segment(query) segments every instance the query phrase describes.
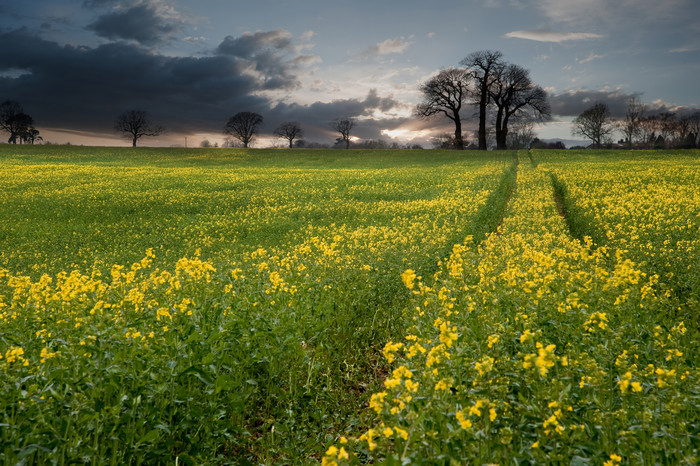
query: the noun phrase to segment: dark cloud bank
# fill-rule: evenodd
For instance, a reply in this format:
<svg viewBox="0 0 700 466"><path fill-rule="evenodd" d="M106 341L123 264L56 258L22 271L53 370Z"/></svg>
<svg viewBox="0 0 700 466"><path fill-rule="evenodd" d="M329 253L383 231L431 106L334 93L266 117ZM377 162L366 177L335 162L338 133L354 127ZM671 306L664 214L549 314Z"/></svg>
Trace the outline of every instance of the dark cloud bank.
<svg viewBox="0 0 700 466"><path fill-rule="evenodd" d="M382 98L372 89L364 99L339 99L332 102L307 105L274 103L260 91L292 91L300 86L298 72L304 63L312 62L315 57L299 53L291 34L283 30L251 33L236 37L227 37L209 55L194 57L175 57L159 54L144 46L162 40L175 30L154 12L138 20L132 20L132 10L101 17L89 27L105 37L123 39L94 47L63 45L42 38L24 28L0 33L0 68L18 70L12 74L0 75L0 100L11 99L20 102L41 128L57 128L102 133L110 133L117 114L132 108L145 110L171 132L190 134L200 132L220 132L228 117L240 111L256 111L265 117L265 130L269 132L281 121L298 120L307 130L307 138L318 137L328 141L328 120L339 117L368 117L376 110L388 110L400 104L391 98ZM369 121L357 126L363 137L378 137L380 128ZM139 20L164 26L143 34Z"/></svg>

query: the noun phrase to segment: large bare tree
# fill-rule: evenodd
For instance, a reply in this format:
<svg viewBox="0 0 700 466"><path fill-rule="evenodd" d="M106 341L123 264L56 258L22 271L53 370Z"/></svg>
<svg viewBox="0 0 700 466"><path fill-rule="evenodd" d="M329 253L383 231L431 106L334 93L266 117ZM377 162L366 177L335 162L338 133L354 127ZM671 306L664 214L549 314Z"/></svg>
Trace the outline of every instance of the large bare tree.
<svg viewBox="0 0 700 466"><path fill-rule="evenodd" d="M18 139L22 142L30 131L35 129L33 128L34 121L32 117L25 113L21 105L15 101L8 100L0 104L0 129L9 133L8 143L16 144Z"/></svg>
<svg viewBox="0 0 700 466"><path fill-rule="evenodd" d="M605 138L613 133L614 129L608 107L605 103L599 102L585 110L577 117L572 121L573 125L572 134L583 136L591 140L595 148L600 148Z"/></svg>
<svg viewBox="0 0 700 466"><path fill-rule="evenodd" d="M458 68L449 68L441 71L434 77L430 79L419 88L424 101L418 104L415 113L422 118L428 118L441 113L454 122L455 128L454 134L455 148L460 150L464 149L460 111L472 94L470 87L470 74L466 69Z"/></svg>
<svg viewBox="0 0 700 466"><path fill-rule="evenodd" d="M487 132L486 128L487 108L490 102L491 93L490 92L498 76L499 72L505 65L502 60L502 53L499 51L485 50L475 52L464 58L460 63L469 69L470 78L474 81L475 85L474 98L479 110L478 146L479 150L487 150Z"/></svg>
<svg viewBox="0 0 700 466"><path fill-rule="evenodd" d="M158 136L164 132L164 128L152 122L146 111L138 110L129 110L119 115L116 120L114 130L131 139L132 143L132 147L136 147L137 141L144 136Z"/></svg>
<svg viewBox="0 0 700 466"><path fill-rule="evenodd" d="M285 122L281 124L275 129L273 133L277 136L285 139L288 141L290 150L293 146L293 141L298 138L302 138L304 134L303 130L298 122L294 121L290 122Z"/></svg>
<svg viewBox="0 0 700 466"><path fill-rule="evenodd" d="M641 123L645 109L645 105L639 101L638 97L631 97L627 103L627 109L625 118L620 125L626 139L629 150L633 147L634 141L640 137L642 132Z"/></svg>
<svg viewBox="0 0 700 466"><path fill-rule="evenodd" d="M331 128L340 133L341 137L340 140L344 141L346 145L346 149L349 149L350 144L351 132L355 125L354 119L347 117L342 118L337 118L331 121L330 124Z"/></svg>
<svg viewBox="0 0 700 466"><path fill-rule="evenodd" d="M236 114L229 118L224 128L224 133L232 136L242 142L245 148L248 148L249 144L257 132L258 128L263 122L263 118L259 113L244 111Z"/></svg>
<svg viewBox="0 0 700 466"><path fill-rule="evenodd" d="M490 97L496 107L496 141L497 149L507 150L508 125L512 118L524 118L537 121L548 118L551 112L546 93L541 87L532 82L528 70L512 63L498 68L494 74L494 80L489 91Z"/></svg>

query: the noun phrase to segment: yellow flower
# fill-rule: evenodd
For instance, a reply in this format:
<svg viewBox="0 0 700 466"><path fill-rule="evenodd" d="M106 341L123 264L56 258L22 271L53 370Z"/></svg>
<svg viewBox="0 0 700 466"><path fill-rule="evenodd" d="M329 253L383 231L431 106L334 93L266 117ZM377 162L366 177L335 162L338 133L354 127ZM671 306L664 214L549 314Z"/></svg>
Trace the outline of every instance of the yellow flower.
<svg viewBox="0 0 700 466"><path fill-rule="evenodd" d="M411 291L414 287L414 282L417 276L416 275L415 271L411 269L407 269L401 274L401 278L406 287Z"/></svg>
<svg viewBox="0 0 700 466"><path fill-rule="evenodd" d="M457 419L460 424L461 428L466 430L467 429L473 426L470 420L465 417L463 410L459 410L461 411L457 411L456 416Z"/></svg>

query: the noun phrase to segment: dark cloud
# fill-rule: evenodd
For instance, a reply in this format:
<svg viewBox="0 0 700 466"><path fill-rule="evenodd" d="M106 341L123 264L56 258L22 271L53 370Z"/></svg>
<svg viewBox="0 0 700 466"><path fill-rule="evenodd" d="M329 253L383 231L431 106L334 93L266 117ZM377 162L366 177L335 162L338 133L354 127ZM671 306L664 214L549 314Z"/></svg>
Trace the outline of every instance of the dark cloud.
<svg viewBox="0 0 700 466"><path fill-rule="evenodd" d="M174 21L159 14L155 6L147 4L140 4L122 11L117 11L100 16L96 21L86 27L102 37L114 40L133 40L142 44L151 45L167 40L175 33L181 30L182 26L181 22Z"/></svg>
<svg viewBox="0 0 700 466"><path fill-rule="evenodd" d="M282 29L271 31L260 31L253 33L245 33L239 37L227 36L217 48L216 52L221 55L233 58L238 62L255 70L264 82L263 89L269 89L286 88L290 89L298 87L298 82L292 73L299 64L298 59L304 55L289 59L288 56L295 53L292 35L287 31Z"/></svg>
<svg viewBox="0 0 700 466"><path fill-rule="evenodd" d="M307 128L307 139L326 141L333 135L327 123L334 118L346 116L358 118L358 137L375 137L391 123L373 121L372 114L401 106L393 97L382 97L373 89L362 99L341 99L327 103L318 102L310 105L288 104L274 104L260 92L267 89L284 90L299 84L296 73L300 55L292 44L293 38L285 31L272 31L268 34L250 34L240 41L228 37L212 55L195 57L174 57L157 54L134 43L116 42L94 47L63 45L43 39L25 29L20 29L0 34L0 62L5 68L24 70L22 75L0 77L0 100L12 99L21 103L27 112L33 116L39 128L53 128L110 133L117 114L132 108L145 110L171 133L219 132L228 117L240 111L256 111L265 117L264 131L270 133L281 121L298 120ZM301 62L314 60L302 57Z"/></svg>
<svg viewBox="0 0 700 466"><path fill-rule="evenodd" d="M639 93L628 93L617 90L613 91L605 90L598 91L582 89L559 94L550 95L549 99L553 115L564 116L577 116L587 109L600 102L607 104L612 116L616 118L625 116L627 108L628 102L633 96L639 98Z"/></svg>

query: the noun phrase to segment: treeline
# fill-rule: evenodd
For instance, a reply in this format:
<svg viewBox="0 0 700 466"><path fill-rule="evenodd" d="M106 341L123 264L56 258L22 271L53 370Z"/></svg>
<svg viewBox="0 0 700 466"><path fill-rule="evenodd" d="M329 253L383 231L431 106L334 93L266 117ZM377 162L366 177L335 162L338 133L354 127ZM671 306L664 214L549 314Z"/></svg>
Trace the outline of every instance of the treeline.
<svg viewBox="0 0 700 466"><path fill-rule="evenodd" d="M598 102L580 114L573 122L572 134L585 137L591 140L591 146L595 148L660 149L672 149L695 148L700 147L700 111L685 115L667 111L654 113L650 113L648 106L634 97L628 100L625 117L617 119L613 118L606 103ZM616 132L620 132L624 137L615 144L613 136Z"/></svg>

